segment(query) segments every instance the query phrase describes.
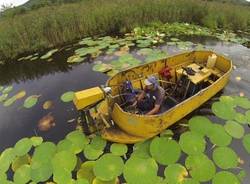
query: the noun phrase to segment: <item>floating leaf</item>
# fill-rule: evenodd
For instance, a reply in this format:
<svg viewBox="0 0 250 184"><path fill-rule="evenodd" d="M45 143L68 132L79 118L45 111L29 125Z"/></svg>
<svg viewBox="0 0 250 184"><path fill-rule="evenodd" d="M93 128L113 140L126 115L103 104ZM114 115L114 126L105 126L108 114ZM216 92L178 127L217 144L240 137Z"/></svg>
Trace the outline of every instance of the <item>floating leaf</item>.
<svg viewBox="0 0 250 184"><path fill-rule="evenodd" d="M227 103L221 102L215 102L214 104L213 102L212 109L213 113L220 118L227 120L231 120L234 119L236 112L232 106Z"/></svg>
<svg viewBox="0 0 250 184"><path fill-rule="evenodd" d="M133 148L133 152L132 155L135 156L142 158L149 158L151 157L150 153L150 149L151 139L147 139L149 140L146 140L142 142L136 143Z"/></svg>
<svg viewBox="0 0 250 184"><path fill-rule="evenodd" d="M207 136L209 137L211 142L216 145L221 146L226 146L230 144L232 140L232 137L227 134L223 126L222 126L218 124L213 124L211 127L211 133Z"/></svg>
<svg viewBox="0 0 250 184"><path fill-rule="evenodd" d="M230 106L232 107L236 106L235 102L233 97L229 96L221 96L220 99L221 102L225 103Z"/></svg>
<svg viewBox="0 0 250 184"><path fill-rule="evenodd" d="M16 98L14 96L10 98L5 101L3 105L5 107L7 107L13 104L16 100Z"/></svg>
<svg viewBox="0 0 250 184"><path fill-rule="evenodd" d="M41 59L47 59L53 55L54 53L58 51L58 49L54 49L48 52L44 55L39 58Z"/></svg>
<svg viewBox="0 0 250 184"><path fill-rule="evenodd" d="M5 88L2 86L0 86L0 92Z"/></svg>
<svg viewBox="0 0 250 184"><path fill-rule="evenodd" d="M52 160L53 168L54 171L58 169L59 168L64 168L64 169L69 171L73 171L75 167L77 162L77 158L76 157L72 152L68 151L63 151L56 153L53 158Z"/></svg>
<svg viewBox="0 0 250 184"><path fill-rule="evenodd" d="M6 149L2 152L2 153L0 157L0 173L6 172L9 168L10 164L12 163L15 158L16 155L14 149L12 148L8 148Z"/></svg>
<svg viewBox="0 0 250 184"><path fill-rule="evenodd" d="M163 59L167 57L167 53L164 52L160 50L154 50L153 52L146 57L145 61L147 62L151 62Z"/></svg>
<svg viewBox="0 0 250 184"><path fill-rule="evenodd" d="M204 152L206 145L206 143L202 136L199 134L191 132L186 132L180 136L179 144L180 144L182 150L189 155L192 155Z"/></svg>
<svg viewBox="0 0 250 184"><path fill-rule="evenodd" d="M120 156L122 156L126 154L128 150L128 149L127 145L123 144L113 143L110 148L110 152L115 155Z"/></svg>
<svg viewBox="0 0 250 184"><path fill-rule="evenodd" d="M78 178L75 184L89 184L88 180L81 178L79 180Z"/></svg>
<svg viewBox="0 0 250 184"><path fill-rule="evenodd" d="M103 63L99 63L93 66L93 70L99 72L103 72L104 73L109 71L112 70L112 66L111 66L108 64Z"/></svg>
<svg viewBox="0 0 250 184"><path fill-rule="evenodd" d="M72 149L75 151L72 151L76 154L81 152L89 142L89 140L81 131L77 130L75 131L74 131L70 133L66 136L66 139L70 140L72 143Z"/></svg>
<svg viewBox="0 0 250 184"><path fill-rule="evenodd" d="M244 147L246 151L250 154L250 134L246 134L243 138L242 142Z"/></svg>
<svg viewBox="0 0 250 184"><path fill-rule="evenodd" d="M213 159L214 161L220 168L225 169L236 168L238 164L238 157L237 155L231 148L227 147L217 147L213 152Z"/></svg>
<svg viewBox="0 0 250 184"><path fill-rule="evenodd" d="M57 145L57 152L66 151L73 151L73 146L71 141L67 139L64 139L60 141Z"/></svg>
<svg viewBox="0 0 250 184"><path fill-rule="evenodd" d="M90 160L97 160L95 159L99 158L99 156L103 154L103 151L98 149L93 148L91 145L87 145L84 150L84 154L87 159Z"/></svg>
<svg viewBox="0 0 250 184"><path fill-rule="evenodd" d="M80 170L77 173L77 179L82 179L80 178L86 179L88 180L90 184L92 184L93 181L95 177L93 170L93 169L95 162L96 161L88 161L84 162L81 166Z"/></svg>
<svg viewBox="0 0 250 184"><path fill-rule="evenodd" d="M181 153L181 150L179 145L176 141L168 139L169 138L163 137L155 137L152 141L150 145L150 152L152 156L155 160L161 164L165 165L172 164L178 161L180 157Z"/></svg>
<svg viewBox="0 0 250 184"><path fill-rule="evenodd" d="M67 59L67 63L79 63L84 61L85 59L85 57L81 57L78 55L74 55L72 56Z"/></svg>
<svg viewBox="0 0 250 184"><path fill-rule="evenodd" d="M100 180L97 178L94 179L92 184L117 184L117 179L114 179L110 181L104 181Z"/></svg>
<svg viewBox="0 0 250 184"><path fill-rule="evenodd" d="M235 116L235 118L234 118L238 123L245 124L247 123L247 117L244 115L240 113L236 113Z"/></svg>
<svg viewBox="0 0 250 184"><path fill-rule="evenodd" d="M143 159L136 156L133 156L129 158L125 164L123 174L125 179L127 183L146 184L151 184L156 183L157 180L158 182L157 174L158 166L154 159L150 158Z"/></svg>
<svg viewBox="0 0 250 184"><path fill-rule="evenodd" d="M38 146L43 142L43 138L41 137L34 136L29 139L32 141L32 145L35 147Z"/></svg>
<svg viewBox="0 0 250 184"><path fill-rule="evenodd" d="M31 164L31 171L30 173L32 181L37 182L37 183L40 182L44 182L48 180L52 175L53 171L51 163L44 163L35 161L35 162Z"/></svg>
<svg viewBox="0 0 250 184"><path fill-rule="evenodd" d="M185 178L182 183L183 184L201 184L199 182L192 178Z"/></svg>
<svg viewBox="0 0 250 184"><path fill-rule="evenodd" d="M72 91L67 91L69 92L65 92L65 93L61 95L61 100L64 102L71 102L73 100L74 96L74 92Z"/></svg>
<svg viewBox="0 0 250 184"><path fill-rule="evenodd" d="M44 101L43 108L43 109L47 110L52 108L53 106L53 102L51 101L46 101L45 103Z"/></svg>
<svg viewBox="0 0 250 184"><path fill-rule="evenodd" d="M234 97L235 103L236 105L242 108L246 109L250 109L250 101L247 99L249 98L236 96Z"/></svg>
<svg viewBox="0 0 250 184"><path fill-rule="evenodd" d="M13 96L17 99L23 99L21 98L25 97L26 93L27 92L23 90L21 91L20 91L15 95Z"/></svg>
<svg viewBox="0 0 250 184"><path fill-rule="evenodd" d="M170 165L165 169L164 174L166 178L166 180L169 184L173 184L182 183L184 179L184 178L188 176L188 173L185 167L179 164L173 164L171 165Z"/></svg>
<svg viewBox="0 0 250 184"><path fill-rule="evenodd" d="M1 102L5 101L8 97L8 94L2 94L0 97L0 102Z"/></svg>
<svg viewBox="0 0 250 184"><path fill-rule="evenodd" d="M212 182L212 184L239 184L241 183L235 175L230 172L226 171L222 171L217 173L216 174L213 179Z"/></svg>
<svg viewBox="0 0 250 184"><path fill-rule="evenodd" d="M240 181L243 182L244 178L248 175L247 174L245 170L241 170L238 174L237 176Z"/></svg>
<svg viewBox="0 0 250 184"><path fill-rule="evenodd" d="M174 133L171 129L168 129L164 130L164 131L160 133L160 137L171 137L175 134Z"/></svg>
<svg viewBox="0 0 250 184"><path fill-rule="evenodd" d="M123 161L121 158L121 157L113 155L114 154L105 154L98 160L96 162L93 169L94 171L95 176L99 179L105 181L109 181L114 179L118 176L122 174L123 169L124 165Z"/></svg>
<svg viewBox="0 0 250 184"><path fill-rule="evenodd" d="M33 95L31 96L30 96L27 98L26 99L24 102L23 106L26 108L31 108L36 105L40 96L41 95Z"/></svg>
<svg viewBox="0 0 250 184"><path fill-rule="evenodd" d="M248 110L247 112L246 110L245 116L249 124L250 124L250 110Z"/></svg>
<svg viewBox="0 0 250 184"><path fill-rule="evenodd" d="M216 170L215 166L211 160L209 160L207 156L203 154L198 154L196 155L192 155L188 156L185 162L186 168L188 169L191 176L198 181L205 182L211 180L215 174Z"/></svg>
<svg viewBox="0 0 250 184"><path fill-rule="evenodd" d="M91 140L91 144L92 148L100 150L103 150L106 145L106 143L107 141L100 136L96 135L98 136L96 136Z"/></svg>
<svg viewBox="0 0 250 184"><path fill-rule="evenodd" d="M120 72L117 70L112 70L108 72L107 71L107 75L111 77L117 74L118 73Z"/></svg>
<svg viewBox="0 0 250 184"><path fill-rule="evenodd" d="M29 152L32 146L32 141L28 138L24 138L20 140L15 144L14 149L16 155L19 156L23 156Z"/></svg>
<svg viewBox="0 0 250 184"><path fill-rule="evenodd" d="M26 184L29 180L30 182L30 166L28 165L24 165L22 166L15 172L14 177L14 182L18 184Z"/></svg>
<svg viewBox="0 0 250 184"><path fill-rule="evenodd" d="M224 126L225 129L228 134L237 139L239 139L243 137L244 136L244 132L245 132L243 127L239 124L233 121L227 121L225 125Z"/></svg>
<svg viewBox="0 0 250 184"><path fill-rule="evenodd" d="M203 136L206 135L210 134L211 128L212 123L211 122L208 118L201 116L197 116L193 117L188 121L190 130L193 132L195 132Z"/></svg>
<svg viewBox="0 0 250 184"><path fill-rule="evenodd" d="M11 92L13 90L13 86L7 86L7 87L3 89L2 93L5 94Z"/></svg>
<svg viewBox="0 0 250 184"><path fill-rule="evenodd" d="M71 183L72 179L72 173L68 170L67 169L58 167L57 169L53 171L53 181L54 181L59 184L64 183L66 184Z"/></svg>
<svg viewBox="0 0 250 184"><path fill-rule="evenodd" d="M148 55L152 53L153 51L153 49L149 48L145 48L141 49L138 51L137 52L138 55Z"/></svg>
<svg viewBox="0 0 250 184"><path fill-rule="evenodd" d="M27 153L26 155L19 157L15 158L15 160L13 162L11 167L14 172L18 169L23 165L28 164L30 163L30 159L31 159L29 155Z"/></svg>

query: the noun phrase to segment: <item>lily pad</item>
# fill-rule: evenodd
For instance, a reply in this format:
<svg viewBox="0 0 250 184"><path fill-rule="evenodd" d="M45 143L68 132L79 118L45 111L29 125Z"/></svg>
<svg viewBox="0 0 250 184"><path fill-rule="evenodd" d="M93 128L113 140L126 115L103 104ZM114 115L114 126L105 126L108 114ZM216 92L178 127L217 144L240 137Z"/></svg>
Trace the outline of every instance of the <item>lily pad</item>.
<svg viewBox="0 0 250 184"><path fill-rule="evenodd" d="M47 53L40 57L40 59L47 59L51 57L54 53L58 51L58 49L54 49L47 52Z"/></svg>
<svg viewBox="0 0 250 184"><path fill-rule="evenodd" d="M67 91L69 92L65 92L65 93L60 96L62 97L60 97L63 102L68 103L66 102L71 102L73 100L74 96L74 92L72 91Z"/></svg>
<svg viewBox="0 0 250 184"><path fill-rule="evenodd" d="M28 165L24 165L22 166L18 169L17 170L14 175L14 182L17 184L26 184L29 180L30 182L31 177L30 176L30 166Z"/></svg>
<svg viewBox="0 0 250 184"><path fill-rule="evenodd" d="M228 103L220 102L215 102L214 104L213 102L212 109L213 113L218 117L222 119L229 120L233 120L235 116L236 112L232 106L227 104Z"/></svg>
<svg viewBox="0 0 250 184"><path fill-rule="evenodd" d="M239 139L243 137L244 135L245 130L244 129L241 125L236 122L232 121L227 121L225 125L224 126L225 129L227 133L233 137L234 138Z"/></svg>
<svg viewBox="0 0 250 184"><path fill-rule="evenodd" d="M12 91L13 90L13 86L7 86L7 87L3 89L2 93L5 94L6 94Z"/></svg>
<svg viewBox="0 0 250 184"><path fill-rule="evenodd" d="M206 147L206 143L202 136L199 134L191 132L186 132L180 136L180 138L179 143L182 150L189 155L192 155L204 152L204 151Z"/></svg>
<svg viewBox="0 0 250 184"><path fill-rule="evenodd" d="M81 178L80 179L76 179L78 180L74 183L77 184L89 184L88 180Z"/></svg>
<svg viewBox="0 0 250 184"><path fill-rule="evenodd" d="M26 99L24 102L23 106L26 108L31 108L36 105L40 96L41 95L33 95L31 96L30 96L27 98Z"/></svg>
<svg viewBox="0 0 250 184"><path fill-rule="evenodd" d="M114 179L110 181L104 181L100 180L97 178L94 179L92 184L117 184L117 179Z"/></svg>
<svg viewBox="0 0 250 184"><path fill-rule="evenodd" d="M110 148L110 152L115 155L120 156L122 156L126 154L128 150L128 149L127 145L123 144L113 143Z"/></svg>
<svg viewBox="0 0 250 184"><path fill-rule="evenodd" d="M2 152L2 153L0 157L0 173L2 173L6 172L9 168L10 165L14 160L16 156L15 152L13 148L8 148L6 149Z"/></svg>
<svg viewBox="0 0 250 184"><path fill-rule="evenodd" d="M230 172L226 171L222 171L217 173L216 174L213 179L212 182L212 184L239 184L241 183L237 177L238 176L236 176Z"/></svg>
<svg viewBox="0 0 250 184"><path fill-rule="evenodd" d="M67 59L67 63L79 63L84 61L85 59L85 57L82 57L78 55L74 55L72 56Z"/></svg>
<svg viewBox="0 0 250 184"><path fill-rule="evenodd" d="M76 157L72 152L68 151L62 151L57 153L56 153L53 158L52 160L53 168L54 171L58 169L59 168L63 168L69 171L73 171L75 167L77 162L77 158Z"/></svg>
<svg viewBox="0 0 250 184"><path fill-rule="evenodd" d="M3 105L5 107L7 107L13 104L16 100L16 98L14 96L10 98L5 101Z"/></svg>
<svg viewBox="0 0 250 184"><path fill-rule="evenodd" d="M80 153L85 147L89 142L89 140L81 131L77 130L75 131L74 131L70 133L66 136L66 139L70 140L72 143L72 149L73 149L75 154Z"/></svg>
<svg viewBox="0 0 250 184"><path fill-rule="evenodd" d="M188 176L188 173L185 167L180 164L174 164L170 165L165 169L164 174L166 178L167 183L172 184L182 183L184 180L184 178Z"/></svg>
<svg viewBox="0 0 250 184"><path fill-rule="evenodd" d="M151 62L163 59L167 57L167 53L164 52L160 50L154 50L151 54L147 55L146 59L144 60L147 62Z"/></svg>
<svg viewBox="0 0 250 184"><path fill-rule="evenodd" d="M53 171L53 181L54 181L59 184L64 183L70 184L72 181L72 173L68 170L67 169L58 167L57 169Z"/></svg>
<svg viewBox="0 0 250 184"><path fill-rule="evenodd" d="M250 123L250 110L249 110L245 112L245 116L248 122L249 125Z"/></svg>
<svg viewBox="0 0 250 184"><path fill-rule="evenodd" d="M15 152L17 156L23 156L29 152L32 146L32 141L28 138L24 138L20 140L15 144L14 149Z"/></svg>
<svg viewBox="0 0 250 184"><path fill-rule="evenodd" d="M212 179L216 172L216 168L214 164L206 155L202 154L198 154L196 155L192 155L188 156L185 162L186 168L188 169L191 176L198 181L203 182L204 182L208 181Z"/></svg>
<svg viewBox="0 0 250 184"><path fill-rule="evenodd" d="M66 151L73 151L73 150L72 146L73 148L72 143L71 141L67 139L64 139L60 141L57 145L57 152Z"/></svg>
<svg viewBox="0 0 250 184"><path fill-rule="evenodd" d="M213 124L211 127L211 132L208 136L211 142L216 145L221 146L226 146L230 144L232 140L232 137L226 133L226 132L223 126L218 124Z"/></svg>
<svg viewBox="0 0 250 184"><path fill-rule="evenodd" d="M185 178L182 183L183 184L200 184L198 181L192 178Z"/></svg>
<svg viewBox="0 0 250 184"><path fill-rule="evenodd" d="M80 170L77 173L77 179L87 179L90 184L92 184L93 181L95 177L93 169L95 162L96 161L88 161L84 162L81 166Z"/></svg>
<svg viewBox="0 0 250 184"><path fill-rule="evenodd" d="M238 164L238 157L237 155L231 148L227 147L217 147L213 152L213 159L217 166L218 166L222 169L225 169L236 168Z"/></svg>
<svg viewBox="0 0 250 184"><path fill-rule="evenodd" d="M194 117L193 117L188 121L190 130L193 132L197 133L203 136L210 134L212 122L207 118L203 116L196 116Z"/></svg>
<svg viewBox="0 0 250 184"><path fill-rule="evenodd" d="M173 136L174 134L174 133L171 129L168 129L164 130L164 131L160 133L160 137L168 137L168 138Z"/></svg>
<svg viewBox="0 0 250 184"><path fill-rule="evenodd" d="M127 183L145 184L149 184L156 183L158 180L157 176L158 166L154 159L150 158L145 158L145 159L137 157L138 156L133 156L129 158L125 164L123 174L125 179Z"/></svg>
<svg viewBox="0 0 250 184"><path fill-rule="evenodd" d="M239 123L243 124L247 124L247 120L248 121L246 116L240 113L236 113L235 118L234 119Z"/></svg>
<svg viewBox="0 0 250 184"><path fill-rule="evenodd" d="M49 163L44 163L35 161L31 163L31 169L30 173L32 181L37 182L37 183L40 182L44 182L48 180L52 175L53 171L52 165L49 161Z"/></svg>
<svg viewBox="0 0 250 184"><path fill-rule="evenodd" d="M26 93L27 92L23 90L21 91L20 91L15 95L13 96L17 99L23 99L21 98L25 97Z"/></svg>
<svg viewBox="0 0 250 184"><path fill-rule="evenodd" d="M32 141L32 145L35 147L40 145L43 141L43 138L42 137L34 136L29 139Z"/></svg>
<svg viewBox="0 0 250 184"><path fill-rule="evenodd" d="M14 172L22 166L24 165L28 165L29 164L31 159L29 155L27 153L26 155L19 157L15 158L15 160L13 162L11 167Z"/></svg>
<svg viewBox="0 0 250 184"><path fill-rule="evenodd" d="M220 99L221 102L225 103L230 106L233 107L235 107L236 106L234 98L230 96L221 96Z"/></svg>
<svg viewBox="0 0 250 184"><path fill-rule="evenodd" d="M114 154L105 154L98 160L96 162L93 169L95 176L99 179L105 181L109 181L114 179L118 176L122 174L123 169L124 165L123 161L121 158L121 157L113 155Z"/></svg>
<svg viewBox="0 0 250 184"><path fill-rule="evenodd" d="M100 150L103 150L105 148L107 141L100 136L98 135L97 135L92 139L90 145L91 143L92 148Z"/></svg>
<svg viewBox="0 0 250 184"><path fill-rule="evenodd" d="M153 51L153 49L149 48L142 48L144 49L139 49L141 50L137 51L137 55L144 55L145 56L151 54Z"/></svg>
<svg viewBox="0 0 250 184"><path fill-rule="evenodd" d="M103 152L104 151L97 149L93 148L91 145L87 145L84 150L84 156L89 160L95 160L99 158L101 154L102 156Z"/></svg>
<svg viewBox="0 0 250 184"><path fill-rule="evenodd" d="M98 63L100 64L97 64L93 66L93 70L99 72L103 72L104 73L109 71L112 70L112 66L111 66L108 64L102 63Z"/></svg>
<svg viewBox="0 0 250 184"><path fill-rule="evenodd" d="M250 134L246 134L243 138L242 142L244 147L246 151L250 154Z"/></svg>
<svg viewBox="0 0 250 184"><path fill-rule="evenodd" d="M2 94L0 97L0 102L1 102L5 101L8 97L8 94Z"/></svg>
<svg viewBox="0 0 250 184"><path fill-rule="evenodd" d="M142 142L140 142L135 144L133 148L133 151L132 156L136 156L142 158L149 158L151 157L150 152L150 145L152 140L150 139L147 140Z"/></svg>
<svg viewBox="0 0 250 184"><path fill-rule="evenodd" d="M167 137L157 137L153 139L150 145L150 152L153 158L158 162L163 165L167 165L172 164L178 161L180 157L181 153L181 150L179 145L176 141L168 139Z"/></svg>
<svg viewBox="0 0 250 184"><path fill-rule="evenodd" d="M250 109L250 102L248 98L245 97L241 97L238 96L234 97L235 104L240 107L246 109Z"/></svg>
<svg viewBox="0 0 250 184"><path fill-rule="evenodd" d="M53 102L51 101L46 101L45 103L44 101L43 108L43 109L47 110L52 108L53 106Z"/></svg>

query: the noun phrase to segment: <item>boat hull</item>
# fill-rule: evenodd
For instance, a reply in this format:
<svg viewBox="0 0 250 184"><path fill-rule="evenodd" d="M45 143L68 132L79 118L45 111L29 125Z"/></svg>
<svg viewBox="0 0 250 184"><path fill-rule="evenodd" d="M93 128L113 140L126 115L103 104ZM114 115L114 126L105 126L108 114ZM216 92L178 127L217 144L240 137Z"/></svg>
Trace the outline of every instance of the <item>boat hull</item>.
<svg viewBox="0 0 250 184"><path fill-rule="evenodd" d="M203 89L194 95L181 102L172 108L163 113L155 115L140 115L126 112L116 103L113 104L113 109L109 111L112 119L119 128L121 132L122 132L128 135L123 137L118 134L114 135L111 130L110 132L108 129L103 131L103 136L104 138L114 142L133 143L141 141L152 137L158 134L184 117L199 107L215 95L225 87L229 80L230 74L232 70L232 61L224 57L217 54L218 58L216 63L216 67L223 71L223 75L218 78L217 80L207 87ZM214 52L208 51L194 51L189 53L185 53L171 57L161 61L157 61L149 64L150 71L143 72L143 75L146 76L153 73L166 64L172 68L175 68L175 66L182 66L181 63L186 63L182 65L185 65L194 61L192 60L200 61L204 60ZM110 79L107 83L107 85L111 85L122 81L125 74L129 72L131 73L135 73L141 70L146 67L143 65L138 67L125 71L121 74ZM129 137L130 134L131 140ZM133 70L133 72L129 71ZM130 77L133 78L134 76Z"/></svg>

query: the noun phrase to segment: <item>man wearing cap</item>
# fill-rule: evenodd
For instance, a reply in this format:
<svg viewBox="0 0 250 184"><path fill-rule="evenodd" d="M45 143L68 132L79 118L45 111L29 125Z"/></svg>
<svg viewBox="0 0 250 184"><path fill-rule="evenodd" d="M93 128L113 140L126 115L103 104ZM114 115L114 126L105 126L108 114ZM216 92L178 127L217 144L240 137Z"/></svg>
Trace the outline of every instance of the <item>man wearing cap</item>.
<svg viewBox="0 0 250 184"><path fill-rule="evenodd" d="M144 82L145 86L144 90L137 96L137 101L132 105L137 105L138 108L145 112L146 110L146 115L153 115L159 113L164 99L165 93L164 89L160 86L159 85L157 79L153 76L149 76Z"/></svg>

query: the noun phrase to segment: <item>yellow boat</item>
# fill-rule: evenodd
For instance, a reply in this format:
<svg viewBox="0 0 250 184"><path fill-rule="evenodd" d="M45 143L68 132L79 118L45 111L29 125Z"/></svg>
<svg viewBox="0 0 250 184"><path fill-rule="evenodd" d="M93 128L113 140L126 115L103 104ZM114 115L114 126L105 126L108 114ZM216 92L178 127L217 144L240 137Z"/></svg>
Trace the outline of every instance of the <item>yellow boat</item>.
<svg viewBox="0 0 250 184"><path fill-rule="evenodd" d="M101 134L103 138L113 142L124 143L129 144L139 142L152 137L158 134L184 117L199 107L224 88L228 81L232 70L232 61L224 56L215 53L211 51L192 51L168 57L164 59L141 65L118 73L108 80L105 87L97 87L81 91L75 93L74 103L77 109L85 114L85 119L88 123L92 117L97 123ZM123 108L124 100L122 96L121 89L122 84L126 81L131 81L133 88L141 90L144 86L144 81L146 77L154 74L158 79L161 86L165 88L166 92L166 99L164 103L165 109L163 112L155 115L146 115L128 111ZM165 76L161 74L164 70L171 75ZM95 111L89 110L90 108L95 109Z"/></svg>

